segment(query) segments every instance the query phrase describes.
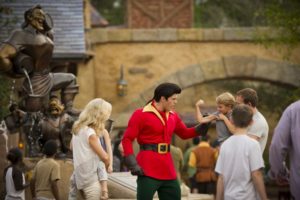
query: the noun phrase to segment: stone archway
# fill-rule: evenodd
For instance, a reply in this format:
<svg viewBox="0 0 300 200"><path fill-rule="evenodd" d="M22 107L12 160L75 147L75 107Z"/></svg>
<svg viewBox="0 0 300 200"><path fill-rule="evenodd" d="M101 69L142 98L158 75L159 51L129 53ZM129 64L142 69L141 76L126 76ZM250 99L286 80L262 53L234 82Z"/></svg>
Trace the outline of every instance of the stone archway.
<svg viewBox="0 0 300 200"><path fill-rule="evenodd" d="M147 101L153 97L153 91L157 85L163 82L172 82L178 84L183 90L198 84L210 82L218 80L234 79L253 80L268 82L279 85L283 85L294 88L300 87L300 66L286 62L265 59L254 56L241 56L238 55L234 56L222 57L219 59L188 66L181 70L162 78L154 84L139 94L119 115L118 120L116 120L116 126L126 126L129 117L132 111L138 107L144 106Z"/></svg>

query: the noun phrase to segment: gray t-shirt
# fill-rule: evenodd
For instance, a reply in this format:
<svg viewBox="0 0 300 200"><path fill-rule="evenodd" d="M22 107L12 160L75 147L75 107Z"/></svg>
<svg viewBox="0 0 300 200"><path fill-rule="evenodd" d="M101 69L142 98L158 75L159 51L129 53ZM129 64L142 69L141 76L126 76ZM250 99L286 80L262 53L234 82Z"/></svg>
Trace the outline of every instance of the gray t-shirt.
<svg viewBox="0 0 300 200"><path fill-rule="evenodd" d="M267 122L263 115L258 111L253 115L253 122L251 126L249 126L248 130L248 134L256 136L260 138L258 141L260 145L262 153L263 153L266 146L267 141L268 137L269 127Z"/></svg>
<svg viewBox="0 0 300 200"><path fill-rule="evenodd" d="M218 137L218 142L222 143L223 142L229 137L232 135L232 134L227 127L223 120L216 120L216 130ZM230 112L225 115L229 120L231 117L232 112ZM217 111L212 114L217 116L221 113Z"/></svg>
<svg viewBox="0 0 300 200"><path fill-rule="evenodd" d="M221 145L220 154L218 158L215 170L218 173L223 175L224 179L224 200L230 200L234 199L237 200L252 200L259 199L255 189L251 177L251 172L259 169L264 167L264 164L259 143L255 140L246 135L234 135L230 137Z"/></svg>

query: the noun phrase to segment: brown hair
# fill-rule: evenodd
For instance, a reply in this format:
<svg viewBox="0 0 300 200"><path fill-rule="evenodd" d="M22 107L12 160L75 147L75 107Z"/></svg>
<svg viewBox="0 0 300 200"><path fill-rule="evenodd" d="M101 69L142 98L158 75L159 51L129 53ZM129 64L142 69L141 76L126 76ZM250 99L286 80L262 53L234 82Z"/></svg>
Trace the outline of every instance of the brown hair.
<svg viewBox="0 0 300 200"><path fill-rule="evenodd" d="M235 126L241 128L245 128L249 126L252 120L253 114L253 112L250 106L243 104L239 104L241 105L237 105L233 108L232 115L232 119Z"/></svg>
<svg viewBox="0 0 300 200"><path fill-rule="evenodd" d="M236 94L237 96L241 96L243 99L244 104L249 104L253 107L256 107L258 103L258 98L257 93L254 89L250 88L245 88L241 90L239 90Z"/></svg>

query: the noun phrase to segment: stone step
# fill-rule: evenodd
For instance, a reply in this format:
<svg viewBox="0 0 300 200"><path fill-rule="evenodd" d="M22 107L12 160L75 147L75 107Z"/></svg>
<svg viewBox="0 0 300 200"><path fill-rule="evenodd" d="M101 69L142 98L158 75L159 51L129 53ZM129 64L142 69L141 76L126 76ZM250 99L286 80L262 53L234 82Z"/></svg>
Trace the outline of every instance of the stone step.
<svg viewBox="0 0 300 200"><path fill-rule="evenodd" d="M191 194L187 197L182 197L181 200L212 200L215 198L211 195L201 194ZM118 199L110 198L108 199L115 200L136 200L136 198L126 199L122 198ZM159 200L158 198L154 198L153 200Z"/></svg>
<svg viewBox="0 0 300 200"><path fill-rule="evenodd" d="M108 183L109 199L118 200L136 200L136 195L137 184L136 182L137 176L133 176L128 172L115 172L108 175ZM73 164L71 159L66 159L62 160L55 160L59 163L61 170L61 179L59 182L59 184L61 199L67 199L68 195L69 187L69 183L70 177L73 171ZM182 200L213 200L213 196L209 195L199 194L193 194L189 193L189 189L186 185L182 184L181 187ZM38 162L39 158L24 158L24 162L28 163L25 165L33 167ZM30 192L28 187L26 190L26 199L31 200ZM156 193L153 200L159 200ZM78 199L81 200L80 196L79 194Z"/></svg>
<svg viewBox="0 0 300 200"><path fill-rule="evenodd" d="M132 200L136 199L136 190L137 186L136 181L137 177L136 176L132 176L129 172L115 172L111 174L110 174L108 179L108 183L109 193L110 199L123 200ZM214 199L212 195L198 194L193 194L189 193L189 189L186 185L182 184L181 187L182 200L212 200ZM158 200L157 194L155 194L155 200Z"/></svg>

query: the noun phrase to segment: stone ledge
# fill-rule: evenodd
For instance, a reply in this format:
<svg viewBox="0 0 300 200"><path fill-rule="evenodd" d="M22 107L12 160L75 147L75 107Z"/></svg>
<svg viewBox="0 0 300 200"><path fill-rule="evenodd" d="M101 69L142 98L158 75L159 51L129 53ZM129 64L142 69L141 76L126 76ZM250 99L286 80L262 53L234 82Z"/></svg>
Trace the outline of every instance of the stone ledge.
<svg viewBox="0 0 300 200"><path fill-rule="evenodd" d="M188 29L177 29L173 28L155 29L120 29L98 28L89 29L87 34L93 44L97 43L130 42L184 42L193 41L198 42L227 41L254 41L256 37L260 34L261 35L272 32L271 28L263 27L259 28L253 27L240 27L238 28L216 28L198 29L194 28ZM276 37L273 33L272 38Z"/></svg>

